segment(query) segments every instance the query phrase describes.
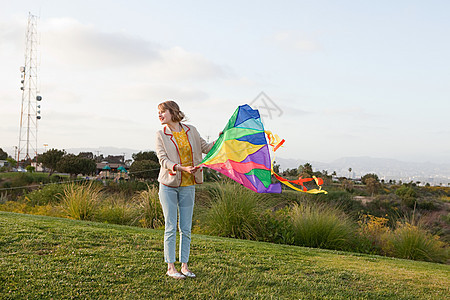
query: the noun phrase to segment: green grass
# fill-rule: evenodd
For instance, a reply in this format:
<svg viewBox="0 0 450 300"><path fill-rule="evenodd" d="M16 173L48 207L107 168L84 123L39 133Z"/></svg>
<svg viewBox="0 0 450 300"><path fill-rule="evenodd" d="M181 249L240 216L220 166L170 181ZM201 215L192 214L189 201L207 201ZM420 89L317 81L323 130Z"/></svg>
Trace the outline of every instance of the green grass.
<svg viewBox="0 0 450 300"><path fill-rule="evenodd" d="M192 280L175 281L165 275L166 266L163 260L163 231L150 229L71 220L65 219L0 212L0 299L211 299L448 299L450 283L450 266L446 265L340 252L199 235L192 235L190 267L199 277Z"/></svg>

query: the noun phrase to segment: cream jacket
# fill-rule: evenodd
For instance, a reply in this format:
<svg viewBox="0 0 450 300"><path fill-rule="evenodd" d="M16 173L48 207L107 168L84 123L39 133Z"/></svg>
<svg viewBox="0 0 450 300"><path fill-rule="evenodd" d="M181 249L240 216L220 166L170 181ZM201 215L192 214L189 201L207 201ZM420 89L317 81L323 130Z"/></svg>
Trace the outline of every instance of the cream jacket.
<svg viewBox="0 0 450 300"><path fill-rule="evenodd" d="M163 129L158 131L156 135L156 152L161 166L159 174L158 181L163 184L170 187L179 187L181 184L182 176L181 171L176 171L175 166L181 163L180 160L180 156L177 143L169 127L165 126ZM210 151L214 144L215 143L207 143L200 135L195 127L191 125L181 124L187 135L192 151L193 165L196 166L200 164L202 160L202 153L206 154ZM202 168L196 172L194 176L196 185L197 184L203 183L203 172Z"/></svg>

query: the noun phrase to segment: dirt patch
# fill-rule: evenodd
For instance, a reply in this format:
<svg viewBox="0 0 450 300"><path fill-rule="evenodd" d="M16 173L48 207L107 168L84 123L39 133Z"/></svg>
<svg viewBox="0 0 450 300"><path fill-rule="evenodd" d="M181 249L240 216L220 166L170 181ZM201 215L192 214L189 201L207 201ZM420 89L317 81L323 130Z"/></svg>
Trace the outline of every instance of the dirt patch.
<svg viewBox="0 0 450 300"><path fill-rule="evenodd" d="M364 196L354 196L354 200L362 201L360 202L364 205L365 205L373 200L373 198L372 197Z"/></svg>

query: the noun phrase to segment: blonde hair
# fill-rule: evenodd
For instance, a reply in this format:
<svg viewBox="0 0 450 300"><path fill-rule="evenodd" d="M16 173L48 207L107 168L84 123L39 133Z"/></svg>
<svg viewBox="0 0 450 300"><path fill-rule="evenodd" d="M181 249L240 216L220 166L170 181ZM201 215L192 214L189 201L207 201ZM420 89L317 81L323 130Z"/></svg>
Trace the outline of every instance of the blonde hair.
<svg viewBox="0 0 450 300"><path fill-rule="evenodd" d="M175 122L180 122L184 120L185 120L185 115L180 109L177 103L173 101L169 100L161 103L158 105L158 109L163 112L167 110L169 110L170 113L172 117L172 121Z"/></svg>

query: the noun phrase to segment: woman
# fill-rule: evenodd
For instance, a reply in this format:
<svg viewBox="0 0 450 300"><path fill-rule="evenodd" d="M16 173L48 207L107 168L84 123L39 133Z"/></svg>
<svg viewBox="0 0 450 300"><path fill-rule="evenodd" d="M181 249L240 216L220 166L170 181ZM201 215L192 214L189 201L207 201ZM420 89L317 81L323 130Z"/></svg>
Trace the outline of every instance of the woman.
<svg viewBox="0 0 450 300"><path fill-rule="evenodd" d="M167 275L177 279L183 279L187 277L193 278L197 276L189 270L188 264L190 249L192 219L195 193L195 185L203 182L202 169L198 167L202 160L202 153L208 153L214 143L207 143L199 134L194 126L181 123L185 117L184 113L180 111L179 106L173 101L167 101L158 105L159 118L164 128L156 133L156 151L161 167L158 179L160 184L159 197L163 210L165 221L164 246L164 257L168 267ZM177 211L179 211L179 224L180 234L179 257L181 264L181 273L178 272L175 266Z"/></svg>

